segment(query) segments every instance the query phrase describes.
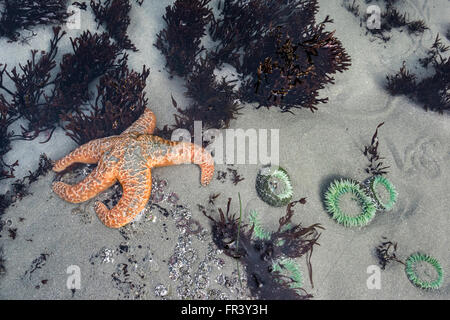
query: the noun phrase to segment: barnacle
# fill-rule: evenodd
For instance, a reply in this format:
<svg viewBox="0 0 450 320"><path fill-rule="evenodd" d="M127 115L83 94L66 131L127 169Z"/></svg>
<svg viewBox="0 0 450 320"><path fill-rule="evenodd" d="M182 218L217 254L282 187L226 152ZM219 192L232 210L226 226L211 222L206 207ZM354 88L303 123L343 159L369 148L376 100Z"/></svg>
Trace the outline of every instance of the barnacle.
<svg viewBox="0 0 450 320"><path fill-rule="evenodd" d="M409 280L416 286L423 289L437 289L442 286L443 280L443 270L438 260L426 254L418 253L414 253L407 259L406 264L405 271ZM437 274L437 279L430 281L423 280L417 272L416 265L419 262L424 262L430 264L435 270Z"/></svg>
<svg viewBox="0 0 450 320"><path fill-rule="evenodd" d="M293 190L290 178L286 170L280 167L269 166L265 166L260 169L256 178L256 189L258 194L261 199L267 203L272 206L279 207L286 205L291 201L293 194Z"/></svg>
<svg viewBox="0 0 450 320"><path fill-rule="evenodd" d="M369 192L369 196L371 196L378 208L384 210L388 211L392 209L394 204L396 203L398 194L393 184L386 178L380 175L376 175L369 179L369 186L368 190ZM378 185L383 185L389 195L389 200L385 203L377 190Z"/></svg>
<svg viewBox="0 0 450 320"><path fill-rule="evenodd" d="M345 179L346 180L337 180L332 183L325 194L325 202L326 208L330 215L339 223L347 227L365 226L374 218L376 210L376 206L370 197L365 194L363 190L357 182ZM360 214L353 216L347 214L340 209L340 197L346 193L350 193L355 196L361 208Z"/></svg>

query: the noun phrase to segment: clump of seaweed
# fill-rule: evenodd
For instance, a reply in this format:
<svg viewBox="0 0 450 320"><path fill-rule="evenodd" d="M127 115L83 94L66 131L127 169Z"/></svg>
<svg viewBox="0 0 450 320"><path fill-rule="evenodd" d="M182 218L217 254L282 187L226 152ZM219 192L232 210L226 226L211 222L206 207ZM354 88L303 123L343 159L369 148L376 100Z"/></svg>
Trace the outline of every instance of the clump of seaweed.
<svg viewBox="0 0 450 320"><path fill-rule="evenodd" d="M177 103L172 97L172 103L179 113L175 115L176 121L176 128L183 128L189 130L193 135L194 129L194 121L202 121L202 125L204 130L215 128L216 129L227 128L231 120L235 118L241 108L237 102L238 96L234 89L235 87L234 80L227 80L224 76L219 82L214 74L215 65L209 58L202 58L194 65L191 73L187 78L186 89L187 87L186 96L193 99L193 103L184 109L179 108Z"/></svg>
<svg viewBox="0 0 450 320"><path fill-rule="evenodd" d="M422 20L416 20L414 21L408 22L407 27L408 31L410 34L414 34L416 35L424 33L425 30L430 29L424 24L426 23Z"/></svg>
<svg viewBox="0 0 450 320"><path fill-rule="evenodd" d="M87 11L87 5L85 1L81 2L73 2L72 5L78 7L80 10Z"/></svg>
<svg viewBox="0 0 450 320"><path fill-rule="evenodd" d="M431 65L434 70L434 74L425 78L418 82L416 80L417 76L407 71L404 64L398 73L394 75L388 75L387 78L386 88L391 95L403 94L424 106L425 110L429 110L443 113L450 110L450 57L444 58L443 54L449 50L448 46L443 45L438 33L432 46L428 51L426 57L418 59L420 63L425 69Z"/></svg>
<svg viewBox="0 0 450 320"><path fill-rule="evenodd" d="M19 117L25 118L28 122L27 128L22 127L22 137L15 138L30 140L36 138L42 130L55 130L55 125L59 119L59 111L49 107L47 94L54 83L51 74L56 65L55 59L58 51L58 43L65 34L60 27L53 27L53 37L50 42L50 48L47 52L43 50L38 56L38 50L31 50L31 59L24 65L19 64L20 72L15 67L9 72L6 68L6 64L0 72L0 89L9 95L11 100L10 110L14 110L17 116L14 121ZM14 84L14 89L9 89L4 86L2 81L5 74ZM3 105L6 99L2 96Z"/></svg>
<svg viewBox="0 0 450 320"><path fill-rule="evenodd" d="M401 13L393 7L393 2L388 2L386 5L386 11L381 15L382 21L382 29L389 31L394 28L400 28L406 26L409 33L417 35L422 34L425 30L429 29L423 20L409 20L407 13Z"/></svg>
<svg viewBox="0 0 450 320"><path fill-rule="evenodd" d="M372 19L372 13L364 13L360 18L360 24L366 26L367 33L370 33L375 36L386 42L391 39L389 32L393 29L397 29L405 27L409 34L413 34L418 35L422 34L425 30L429 29L423 20L410 20L407 13L401 13L395 6L396 1L386 0L385 3L385 10L379 15L380 23L379 28L372 28L367 25L368 19ZM357 17L360 17L359 6L354 0L352 4L345 0L344 7L350 12ZM366 0L365 2L369 3L373 1Z"/></svg>
<svg viewBox="0 0 450 320"><path fill-rule="evenodd" d="M416 87L416 75L410 72L406 67L405 62L404 62L398 73L394 75L387 75L386 77L387 81L386 86L387 91L392 95L396 95L401 94L407 95L411 94L415 91Z"/></svg>
<svg viewBox="0 0 450 320"><path fill-rule="evenodd" d="M25 29L28 30L37 25L61 24L66 22L70 15L67 11L67 0L0 0L0 4L3 8L0 19L0 37L6 37L11 41L17 41L20 35L20 31Z"/></svg>
<svg viewBox="0 0 450 320"><path fill-rule="evenodd" d="M424 58L420 58L419 61L421 65L425 68L432 64L432 65L438 63L438 58L442 58L442 54L443 54L448 51L449 51L450 47L443 44L441 39L440 38L438 33L433 44L429 50L427 52L427 56Z"/></svg>
<svg viewBox="0 0 450 320"><path fill-rule="evenodd" d="M382 270L385 270L387 264L388 264L393 261L400 263L404 265L406 264L398 258L397 255L397 246L398 244L396 242L388 241L386 237L381 237L386 241L384 241L379 245L376 248L376 255L379 261Z"/></svg>
<svg viewBox="0 0 450 320"><path fill-rule="evenodd" d="M240 175L237 170L238 169L228 168L227 169L227 170L231 175L230 179L234 185L236 185L240 182L246 179Z"/></svg>
<svg viewBox="0 0 450 320"><path fill-rule="evenodd" d="M385 122L381 122L377 127L373 136L372 137L371 144L365 147L363 153L369 161L369 165L365 169L366 172L372 175L384 175L388 173L387 168L388 170L389 166L384 166L383 162L384 158L380 156L378 149L379 145L378 134L378 130Z"/></svg>
<svg viewBox="0 0 450 320"><path fill-rule="evenodd" d="M351 3L344 3L344 7L356 17L359 17L360 13L360 7L357 3L356 5L356 0L352 0L354 1L350 4Z"/></svg>
<svg viewBox="0 0 450 320"><path fill-rule="evenodd" d="M297 203L306 203L304 199L290 203L287 207L286 214L279 221L279 228L264 239L252 237L254 226L250 227L242 222L235 214L230 215L231 198L228 198L226 213L219 209L220 216L217 220L203 212L213 223L213 239L217 246L227 255L237 259L246 266L249 288L253 295L260 299L307 299L313 297L302 288L293 288L290 284L295 283L296 279L282 274L273 268L273 261L285 258L296 258L306 255L310 279L312 284L312 272L311 257L313 249L320 236L319 229L325 229L318 223L305 228L299 224L293 224L291 220L294 213L293 208Z"/></svg>
<svg viewBox="0 0 450 320"><path fill-rule="evenodd" d="M132 43L127 34L127 30L130 23L129 13L131 9L131 5L129 0L107 0L103 3L100 1L91 0L90 4L95 16L95 20L98 24L98 26L105 25L106 29L112 38L116 40L120 47L128 50L137 51L137 47Z"/></svg>
<svg viewBox="0 0 450 320"><path fill-rule="evenodd" d="M56 92L51 104L56 108L67 113L78 109L80 105L87 102L90 98L89 85L93 80L119 65L116 61L122 51L118 44L112 43L108 33L97 34L93 34L89 31L85 31L78 37L74 39L71 38L73 53L64 55L60 64L60 71L55 80L56 88Z"/></svg>
<svg viewBox="0 0 450 320"><path fill-rule="evenodd" d="M24 65L19 65L20 72L15 67L10 71L7 70L7 65L0 65L0 176L0 180L14 177L14 168L18 165L18 161L12 164L5 163L3 156L11 149L10 142L17 139L28 140L36 138L42 130L54 130L58 117L57 112L48 108L47 101L47 94L53 84L51 73L56 65L55 58L58 51L58 43L66 32L61 32L60 27L53 27L53 37L50 42L50 49L39 53L35 50L31 51L31 59ZM18 135L13 132L8 132L8 127L18 119L23 117L28 121L27 127L22 127L22 134ZM5 86L3 81L5 76L9 78L13 84L13 88L9 88Z"/></svg>
<svg viewBox="0 0 450 320"><path fill-rule="evenodd" d="M33 182L37 181L38 177L45 175L51 170L52 166L52 162L45 154L41 154L39 160L39 165L37 169L33 172L29 171L29 174L21 179L18 179L10 185L12 188L4 194L0 194L0 216L4 214L5 210L14 202L21 199L29 194L28 188ZM26 183L27 179L29 181Z"/></svg>
<svg viewBox="0 0 450 320"><path fill-rule="evenodd" d="M190 1L176 0L172 6L167 6L165 15L162 17L168 26L157 35L157 40L154 45L163 53L166 58L166 66L171 74L182 76L188 75L194 66L196 58L205 48L201 45L201 39L205 34L207 25L213 18L212 10L208 6L211 0L194 0Z"/></svg>
<svg viewBox="0 0 450 320"><path fill-rule="evenodd" d="M85 112L78 110L71 114L65 114L62 119L67 122L65 129L67 135L80 145L92 140L121 133L137 120L146 108L148 100L145 96L146 81L151 71L144 66L141 73L129 69L127 65L126 55L121 61L120 67L111 70L101 77L97 89L97 97L92 105L89 115Z"/></svg>
<svg viewBox="0 0 450 320"><path fill-rule="evenodd" d="M8 132L9 125L15 121L17 117L15 111L14 106L9 103L6 99L2 93L0 93L0 180L14 177L14 167L18 165L18 160L13 164L9 165L5 163L3 157L11 148L10 144L11 142L12 133ZM0 89L2 86L2 76L4 72L0 71Z"/></svg>
<svg viewBox="0 0 450 320"><path fill-rule="evenodd" d="M328 17L318 25L315 20L315 15L319 9L317 1L296 0L287 2L274 0L262 2L254 0L246 1L236 1L226 1L221 9L222 15L220 19L215 20L211 28L212 38L220 43L213 54L214 60L232 64L245 80L242 89L242 98L249 102L258 102L259 106L279 106L284 113L293 108L308 108L312 111L316 110L317 103L325 103L328 99L318 99L318 93L326 84L335 82L331 75L346 70L350 64L350 59L342 45L332 32L325 31L325 26L333 21Z"/></svg>

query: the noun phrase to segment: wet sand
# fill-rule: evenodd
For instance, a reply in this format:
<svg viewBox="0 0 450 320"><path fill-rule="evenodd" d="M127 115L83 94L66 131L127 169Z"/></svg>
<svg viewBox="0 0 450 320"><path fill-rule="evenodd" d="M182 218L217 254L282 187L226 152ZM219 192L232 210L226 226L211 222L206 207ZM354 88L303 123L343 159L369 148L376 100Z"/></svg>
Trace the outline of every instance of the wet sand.
<svg viewBox="0 0 450 320"><path fill-rule="evenodd" d="M393 38L386 44L366 36L357 19L342 7L340 1L322 1L318 21L330 13L334 21L332 27L352 58L352 66L346 72L336 75L336 83L321 91L321 96L330 98L314 115L308 110L296 110L294 115L280 113L275 108L255 110L254 105L244 105L241 116L230 124L233 129L279 129L280 139L279 163L290 173L294 190L294 199L308 197L305 205L295 207L294 221L305 226L320 222L325 228L312 257L314 288L309 284L305 258L297 260L304 277L304 288L318 299L450 299L448 275L450 255L448 248L449 239L450 121L448 116L424 111L422 107L404 97L390 97L383 88L386 74L397 72L403 60L413 64L431 46L437 33L443 34L446 26L443 13L448 1L434 1L423 8L420 1L406 1L405 10L424 20L430 29L419 37L393 31ZM209 195L220 193L215 206L225 208L228 197L232 198L232 212L238 212L238 192L242 197L245 220L251 208L259 211L263 226L274 231L278 226L278 219L285 214L285 208L271 208L258 198L254 184L260 164L216 165L216 171L233 168L246 179L234 185L228 176L223 182L216 179L207 187L200 186L200 170L194 164L153 169L154 192L165 197L151 202L137 221L120 230L108 229L96 218L92 201L81 204L70 204L57 197L50 189L54 174L50 173L32 185L30 189L32 194L11 206L1 218L6 223L1 234L6 273L0 277L0 299L7 299L195 299L250 298L248 290L240 287L235 261L218 250L212 242L210 221L199 211L198 204L207 206ZM361 181L368 177L364 170L368 162L362 153L364 146L369 144L376 127L380 122L386 122L379 131L380 153L390 167L388 176L400 194L393 211L378 214L367 227L352 229L343 227L330 218L323 205L323 194L333 179L349 178ZM183 96L183 81L178 78L170 79L163 67L164 59L153 45L157 32L163 27L162 17L166 1L153 5L147 0L142 11L133 10L129 33L139 52L130 54L130 65L138 71L144 63L152 69L146 91L160 127L173 121L172 94L182 106L187 100ZM443 286L438 291L423 291L413 286L407 278L402 265L393 263L381 272L381 288L369 290L367 286L367 267L378 264L374 249L382 240L382 236L398 243L398 257L403 260L416 251L428 253L439 260L445 273ZM48 143L22 142L14 144L8 157L23 159L23 172L33 169L41 152L45 152L53 159L58 159L77 146L60 131ZM27 59L29 50L13 43L5 57L10 65ZM68 270L69 266L78 266L81 273L81 288L74 291L67 289ZM45 48L50 33L43 27L31 42L32 47ZM83 28L96 28L88 13L83 13ZM185 224L196 220L201 227L198 231L193 224L186 232ZM11 238L10 229L16 229L16 239ZM99 197L105 199L112 194L111 190ZM69 37L81 32L71 30Z"/></svg>

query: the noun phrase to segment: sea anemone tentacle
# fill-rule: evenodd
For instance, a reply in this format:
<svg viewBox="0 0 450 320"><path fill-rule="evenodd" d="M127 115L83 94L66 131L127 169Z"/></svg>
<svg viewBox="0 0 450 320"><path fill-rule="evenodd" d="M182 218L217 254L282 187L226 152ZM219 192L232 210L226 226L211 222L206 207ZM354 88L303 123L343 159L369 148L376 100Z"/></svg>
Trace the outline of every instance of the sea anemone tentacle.
<svg viewBox="0 0 450 320"><path fill-rule="evenodd" d="M249 214L249 219L251 223L253 226L253 237L260 240L270 240L271 236L271 232L268 231L263 228L259 219L259 215L257 211L255 210L251 210Z"/></svg>
<svg viewBox="0 0 450 320"><path fill-rule="evenodd" d="M392 209L397 200L398 194L393 184L385 177L380 175L377 175L370 178L368 183L368 187L367 191L372 198L379 209L382 210L388 211ZM385 203L377 191L378 184L384 186L389 195L389 200Z"/></svg>
<svg viewBox="0 0 450 320"><path fill-rule="evenodd" d="M259 171L256 180L256 189L258 194L261 199L270 205L276 207L280 207L286 205L291 201L293 194L293 189L290 178L286 170L281 167L267 166L263 166Z"/></svg>
<svg viewBox="0 0 450 320"><path fill-rule="evenodd" d="M416 286L422 289L437 289L442 286L443 280L443 270L438 260L426 254L418 253L414 253L406 260L405 269L406 274L409 280ZM434 268L437 273L437 278L432 281L428 281L422 280L416 271L416 266L415 268L417 262L425 262L429 264Z"/></svg>
<svg viewBox="0 0 450 320"><path fill-rule="evenodd" d="M273 262L272 268L272 272L277 272L281 274L286 276L292 280L289 286L293 289L300 289L303 285L303 276L298 266L293 259L287 258Z"/></svg>
<svg viewBox="0 0 450 320"><path fill-rule="evenodd" d="M373 200L365 194L359 183L351 180L345 179L343 180L337 180L332 183L325 194L325 205L327 210L332 217L334 219L339 223L347 227L359 227L367 225L374 217L376 212L376 206ZM361 213L355 216L348 215L340 209L340 197L346 193L350 193L356 197L361 207Z"/></svg>

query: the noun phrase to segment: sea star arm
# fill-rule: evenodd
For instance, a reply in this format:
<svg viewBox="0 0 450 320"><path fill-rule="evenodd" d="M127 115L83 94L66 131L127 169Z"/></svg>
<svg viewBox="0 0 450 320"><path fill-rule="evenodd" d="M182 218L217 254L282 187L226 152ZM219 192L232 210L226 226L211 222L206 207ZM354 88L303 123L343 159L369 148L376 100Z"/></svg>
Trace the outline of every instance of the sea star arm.
<svg viewBox="0 0 450 320"><path fill-rule="evenodd" d="M133 132L141 134L152 134L156 126L156 118L153 112L148 108L146 108L143 114L128 128L120 135L123 136L129 134Z"/></svg>
<svg viewBox="0 0 450 320"><path fill-rule="evenodd" d="M54 182L52 188L55 193L63 199L72 203L78 203L86 201L112 186L116 180L116 172L112 163L101 161L97 167L82 181L74 185L67 184L60 181Z"/></svg>
<svg viewBox="0 0 450 320"><path fill-rule="evenodd" d="M55 162L53 169L56 172L60 172L64 170L71 165L75 163L86 163L93 164L98 162L106 150L112 147L114 143L117 139L114 137L107 137L94 140L82 145L61 159Z"/></svg>
<svg viewBox="0 0 450 320"><path fill-rule="evenodd" d="M161 138L153 136L154 141L160 141L156 143L168 145L168 152L161 156L153 154L148 154L148 167L159 167L173 165L193 163L198 165L201 170L201 181L202 185L207 185L211 181L214 174L214 160L210 153L203 148L195 144L186 142L177 142L165 140Z"/></svg>
<svg viewBox="0 0 450 320"><path fill-rule="evenodd" d="M122 170L120 174L119 179L123 189L123 194L117 205L110 210L101 202L96 202L94 208L99 218L107 227L114 228L122 227L132 221L145 207L150 197L152 184L151 173L151 169L144 166L130 170Z"/></svg>

